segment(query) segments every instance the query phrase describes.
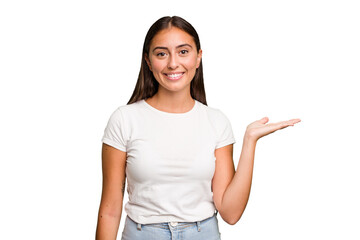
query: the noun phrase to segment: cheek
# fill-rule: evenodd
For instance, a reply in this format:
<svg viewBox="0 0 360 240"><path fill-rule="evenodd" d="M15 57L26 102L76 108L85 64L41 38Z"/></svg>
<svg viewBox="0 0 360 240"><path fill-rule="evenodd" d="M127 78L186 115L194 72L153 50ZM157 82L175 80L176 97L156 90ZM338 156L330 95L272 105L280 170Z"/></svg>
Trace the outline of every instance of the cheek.
<svg viewBox="0 0 360 240"><path fill-rule="evenodd" d="M164 66L164 64L160 61L153 61L151 64L153 73L161 72L163 70Z"/></svg>
<svg viewBox="0 0 360 240"><path fill-rule="evenodd" d="M198 63L197 58L193 58L189 59L184 62L184 67L185 65L187 69L190 70L196 70L197 66L198 68Z"/></svg>

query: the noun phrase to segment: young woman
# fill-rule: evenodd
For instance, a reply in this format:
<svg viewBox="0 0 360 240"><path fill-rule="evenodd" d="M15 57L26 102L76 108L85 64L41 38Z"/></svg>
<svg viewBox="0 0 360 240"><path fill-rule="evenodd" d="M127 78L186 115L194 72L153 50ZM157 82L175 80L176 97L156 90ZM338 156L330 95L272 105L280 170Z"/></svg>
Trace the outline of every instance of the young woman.
<svg viewBox="0 0 360 240"><path fill-rule="evenodd" d="M299 123L299 119L267 124L269 118L265 117L248 125L243 140L242 150L236 172L233 163L233 145L235 141L230 122L220 110L207 106L202 73L202 52L198 35L193 27L181 17L162 17L152 25L145 38L141 67L136 87L128 104L119 107L111 115L103 136L102 162L103 172L103 187L96 234L97 240L116 239L121 217L125 183L127 178L129 199L125 206L127 215L122 236L122 240L169 240L174 239L205 240L220 239L217 217L218 211L223 220L229 224L237 223L245 209L249 196L252 178L255 148L258 139L275 131Z"/></svg>

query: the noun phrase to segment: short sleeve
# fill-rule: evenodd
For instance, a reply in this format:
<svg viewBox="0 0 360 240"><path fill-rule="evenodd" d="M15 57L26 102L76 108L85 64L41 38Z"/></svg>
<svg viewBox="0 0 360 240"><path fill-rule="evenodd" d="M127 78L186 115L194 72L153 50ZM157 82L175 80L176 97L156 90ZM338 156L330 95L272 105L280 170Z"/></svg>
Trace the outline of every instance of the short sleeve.
<svg viewBox="0 0 360 240"><path fill-rule="evenodd" d="M217 143L215 148L217 149L236 142L235 139L232 129L231 123L224 113L222 113L219 109L218 127L218 134L219 132Z"/></svg>
<svg viewBox="0 0 360 240"><path fill-rule="evenodd" d="M115 111L114 111L110 118L104 131L104 136L103 134L102 142L115 148L124 152L126 152L126 137L125 131L124 120L120 109L119 108Z"/></svg>

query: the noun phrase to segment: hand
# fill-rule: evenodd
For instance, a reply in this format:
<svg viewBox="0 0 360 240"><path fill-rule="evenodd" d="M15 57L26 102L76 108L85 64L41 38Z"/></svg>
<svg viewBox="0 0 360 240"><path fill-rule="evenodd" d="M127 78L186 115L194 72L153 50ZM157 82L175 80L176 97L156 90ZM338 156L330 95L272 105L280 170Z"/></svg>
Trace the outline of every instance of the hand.
<svg viewBox="0 0 360 240"><path fill-rule="evenodd" d="M275 123L273 123L265 124L270 120L266 117L263 118L248 125L246 131L245 136L250 138L251 139L256 141L262 137L281 129L285 128L289 126L293 126L297 123L301 121L300 119L292 119L287 121L283 121Z"/></svg>

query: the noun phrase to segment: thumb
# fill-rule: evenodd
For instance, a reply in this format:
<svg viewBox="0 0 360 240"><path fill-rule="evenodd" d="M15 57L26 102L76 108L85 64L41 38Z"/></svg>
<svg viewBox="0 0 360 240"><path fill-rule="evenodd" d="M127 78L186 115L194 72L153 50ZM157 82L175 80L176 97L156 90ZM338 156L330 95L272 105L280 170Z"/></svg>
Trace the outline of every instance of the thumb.
<svg viewBox="0 0 360 240"><path fill-rule="evenodd" d="M263 117L262 119L258 120L260 123L265 124L269 121L269 118L267 117Z"/></svg>

